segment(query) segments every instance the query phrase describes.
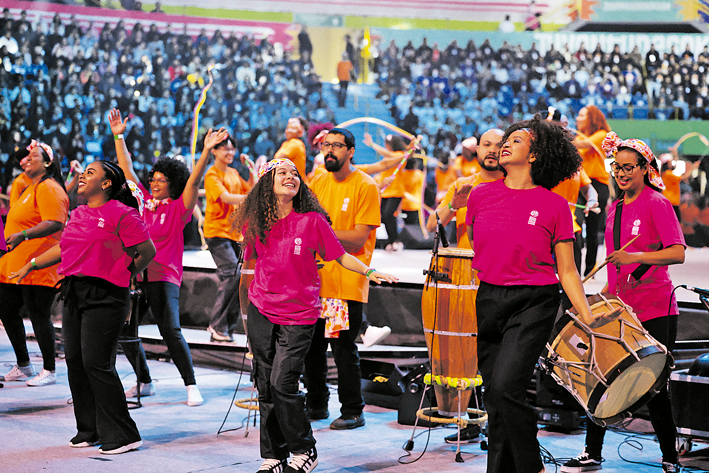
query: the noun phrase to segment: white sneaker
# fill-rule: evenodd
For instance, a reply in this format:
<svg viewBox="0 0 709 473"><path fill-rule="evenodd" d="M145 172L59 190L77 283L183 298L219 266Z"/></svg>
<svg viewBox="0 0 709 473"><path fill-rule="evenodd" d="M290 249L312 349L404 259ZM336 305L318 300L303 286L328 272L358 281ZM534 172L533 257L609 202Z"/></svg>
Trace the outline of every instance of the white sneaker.
<svg viewBox="0 0 709 473"><path fill-rule="evenodd" d="M5 375L0 377L0 381L15 381L27 378L32 378L37 374L32 365L25 367L19 367L18 365L14 365L10 371Z"/></svg>
<svg viewBox="0 0 709 473"><path fill-rule="evenodd" d="M203 404L203 399L201 395L197 386L195 385L186 386L187 390L188 397L187 406L198 406Z"/></svg>
<svg viewBox="0 0 709 473"><path fill-rule="evenodd" d="M151 396L155 395L155 391L152 382L148 383L139 383L141 387L140 388L140 393L141 397ZM138 385L136 385L125 391L126 398L130 398L137 397Z"/></svg>
<svg viewBox="0 0 709 473"><path fill-rule="evenodd" d="M56 384L57 378L55 372L44 369L37 375L29 380L27 380L25 384L32 387L49 385Z"/></svg>
<svg viewBox="0 0 709 473"><path fill-rule="evenodd" d="M380 327L372 326L370 325L361 337L363 345L366 347L370 347L380 342L389 335L391 334L391 330L389 326Z"/></svg>

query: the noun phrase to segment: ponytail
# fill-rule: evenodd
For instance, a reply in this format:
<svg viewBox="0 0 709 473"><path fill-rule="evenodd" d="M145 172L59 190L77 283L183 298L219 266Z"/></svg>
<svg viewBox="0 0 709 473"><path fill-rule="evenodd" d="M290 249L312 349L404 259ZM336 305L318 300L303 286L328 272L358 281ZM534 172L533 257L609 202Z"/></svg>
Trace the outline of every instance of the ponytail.
<svg viewBox="0 0 709 473"><path fill-rule="evenodd" d="M129 185L121 168L114 163L109 161L101 160L100 162L105 173L107 179L111 181L111 185L108 192L108 200L117 200L122 203L137 210L142 211L142 202L139 202L139 198L142 200L142 194L136 187L136 190L140 193L140 197L134 195Z"/></svg>

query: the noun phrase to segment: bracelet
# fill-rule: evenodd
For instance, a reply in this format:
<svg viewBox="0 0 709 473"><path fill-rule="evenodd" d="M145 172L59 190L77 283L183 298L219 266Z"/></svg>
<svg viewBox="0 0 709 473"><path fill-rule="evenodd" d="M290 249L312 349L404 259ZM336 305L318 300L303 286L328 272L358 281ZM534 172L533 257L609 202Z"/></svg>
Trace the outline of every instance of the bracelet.
<svg viewBox="0 0 709 473"><path fill-rule="evenodd" d="M24 236L24 240L26 241L30 239L30 238L27 233L26 230L22 230L21 232Z"/></svg>
<svg viewBox="0 0 709 473"><path fill-rule="evenodd" d="M448 205L448 209L451 211L455 212L459 209L453 208L452 203L453 202L449 202Z"/></svg>
<svg viewBox="0 0 709 473"><path fill-rule="evenodd" d="M32 258L30 261L31 267L34 269L38 269L36 262L36 258Z"/></svg>
<svg viewBox="0 0 709 473"><path fill-rule="evenodd" d="M372 273L376 271L377 270L373 268L369 268L366 272L365 275L368 279Z"/></svg>
<svg viewBox="0 0 709 473"><path fill-rule="evenodd" d="M124 135L122 134L117 134L119 135L114 135L114 140L122 140L124 139Z"/></svg>

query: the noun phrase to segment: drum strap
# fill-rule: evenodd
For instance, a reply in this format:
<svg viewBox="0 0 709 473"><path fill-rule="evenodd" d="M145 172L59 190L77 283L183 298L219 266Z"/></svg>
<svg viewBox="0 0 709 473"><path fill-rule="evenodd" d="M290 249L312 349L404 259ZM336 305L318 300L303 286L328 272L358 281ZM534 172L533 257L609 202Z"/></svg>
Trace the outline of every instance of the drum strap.
<svg viewBox="0 0 709 473"><path fill-rule="evenodd" d="M613 230L613 236L614 250L617 251L621 248L620 236L621 226L621 218L624 199L620 198L616 207ZM637 282L653 265L646 264L641 264L630 274ZM658 250L663 248L662 242Z"/></svg>

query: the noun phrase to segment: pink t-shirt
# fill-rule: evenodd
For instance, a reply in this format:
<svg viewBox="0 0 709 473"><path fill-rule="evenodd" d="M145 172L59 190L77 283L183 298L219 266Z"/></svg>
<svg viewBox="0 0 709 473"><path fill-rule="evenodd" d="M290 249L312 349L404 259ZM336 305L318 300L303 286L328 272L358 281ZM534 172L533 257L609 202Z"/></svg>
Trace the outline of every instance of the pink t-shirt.
<svg viewBox="0 0 709 473"><path fill-rule="evenodd" d="M183 269L182 259L184 250L184 236L183 231L184 227L191 219L192 209L186 209L181 196L174 200L165 198L165 202L161 201L156 204L154 210L150 210L147 205L143 213L143 219L146 224L157 251L155 258L151 261L147 269L148 281L153 282L164 281L180 286L182 281ZM140 187L147 203L152 197L141 183Z"/></svg>
<svg viewBox="0 0 709 473"><path fill-rule="evenodd" d="M321 282L318 273L316 259L318 257L325 261L332 261L343 255L345 251L327 221L320 213L312 212L301 214L293 211L286 217L278 221L272 228L264 244L258 239L247 246L245 254L245 260L256 257L254 279L248 291L249 299L272 323L282 325L309 325L317 322L321 309L319 295Z"/></svg>
<svg viewBox="0 0 709 473"><path fill-rule="evenodd" d="M503 179L489 183L483 183L472 189L467 205L466 225L473 225L473 246L475 253L472 264L482 282L504 286L529 285L540 286L558 283L553 252L556 242L574 239L572 218L568 203L564 198L542 187L523 190L509 189Z"/></svg>
<svg viewBox="0 0 709 473"><path fill-rule="evenodd" d="M66 276L90 276L104 279L113 284L122 287L128 287L130 282L130 273L128 267L133 259L123 249L147 241L150 237L148 231L137 210L127 206L116 200L111 200L101 207L93 208L83 205L74 209L61 237L60 246L62 259L57 272Z"/></svg>
<svg viewBox="0 0 709 473"><path fill-rule="evenodd" d="M620 243L621 247L636 236L640 235L625 251L630 252L648 252L678 244L686 247L682 230L671 204L667 198L647 186L632 203L623 205L621 222ZM630 275L639 265L623 265L618 268L614 265L608 264L607 269L609 292L616 295L633 309L641 322L668 315L675 315L679 313L677 301L672 293L673 285L666 265L654 265L637 281ZM605 243L608 255L614 251L613 230L616 209L619 201L615 201L609 210L605 233Z"/></svg>

